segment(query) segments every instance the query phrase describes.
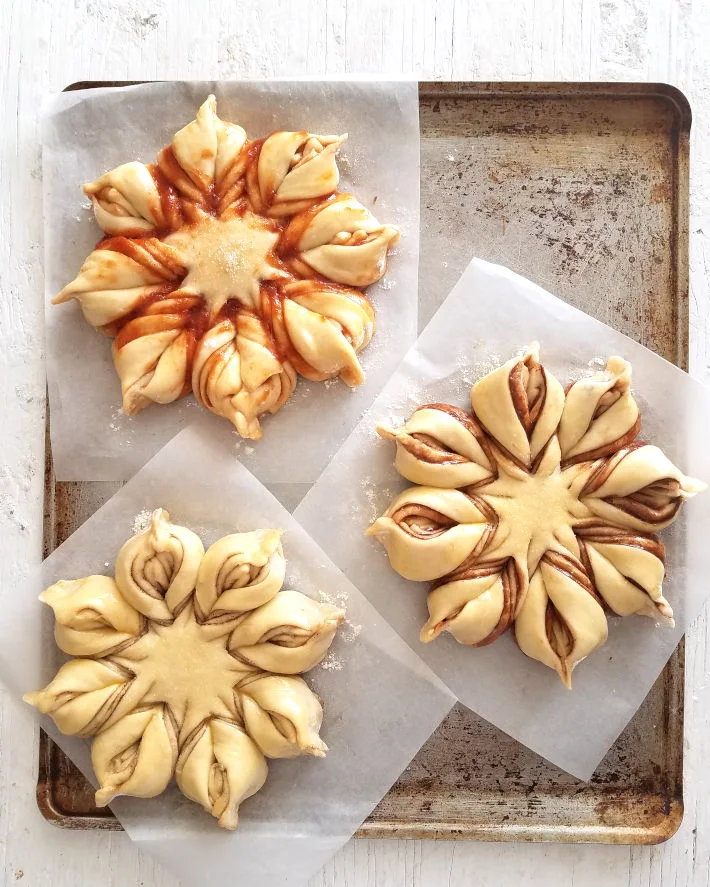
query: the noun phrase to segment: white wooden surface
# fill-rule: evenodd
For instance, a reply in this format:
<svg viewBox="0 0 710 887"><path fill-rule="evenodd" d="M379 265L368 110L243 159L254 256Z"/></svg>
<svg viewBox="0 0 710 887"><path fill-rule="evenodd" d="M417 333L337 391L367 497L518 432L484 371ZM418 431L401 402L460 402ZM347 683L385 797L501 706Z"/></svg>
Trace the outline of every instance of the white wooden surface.
<svg viewBox="0 0 710 887"><path fill-rule="evenodd" d="M203 3L193 0L1 0L0 17L0 589L9 596L25 565L39 556L42 519L42 468L44 413L41 310L42 276L41 180L38 117L43 96L75 80L377 74L425 79L650 80L671 82L685 91L694 109L691 193L691 342L693 373L710 382L710 295L707 276L710 251L710 5L706 0L325 0L261 0ZM457 842L352 841L311 883L320 887L367 887L554 884L558 887L708 884L710 849L710 678L708 623L703 617L690 633L687 647L685 821L676 837L659 848L484 844ZM36 731L31 719L4 691L0 696L0 879L32 887L175 886L176 880L142 855L120 834L64 833L44 823L35 806Z"/></svg>

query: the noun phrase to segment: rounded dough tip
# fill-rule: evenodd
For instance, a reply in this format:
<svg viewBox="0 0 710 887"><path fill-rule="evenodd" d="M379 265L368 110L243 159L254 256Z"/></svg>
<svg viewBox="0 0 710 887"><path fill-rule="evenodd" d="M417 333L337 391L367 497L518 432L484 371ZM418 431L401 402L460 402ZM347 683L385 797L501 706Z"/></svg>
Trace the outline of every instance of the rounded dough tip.
<svg viewBox="0 0 710 887"><path fill-rule="evenodd" d="M199 108L197 114L199 115L202 110L206 109L213 113L216 113L216 98L214 94L209 94L205 100Z"/></svg>
<svg viewBox="0 0 710 887"><path fill-rule="evenodd" d="M356 357L352 366L344 369L340 372L340 377L343 382L351 388L358 388L365 380L365 374L359 361Z"/></svg>
<svg viewBox="0 0 710 887"><path fill-rule="evenodd" d="M438 637L441 633L443 629L443 625L441 623L437 624L433 624L430 620L425 623L420 632L420 641L425 644L429 643Z"/></svg>
<svg viewBox="0 0 710 887"><path fill-rule="evenodd" d="M525 350L523 355L521 359L525 360L532 357L535 361L539 361L540 349L540 343L535 340L530 343Z"/></svg>
<svg viewBox="0 0 710 887"><path fill-rule="evenodd" d="M402 236L402 231L397 226L385 225L383 228L382 232L387 238L389 242L389 247L393 246L399 242Z"/></svg>
<svg viewBox="0 0 710 887"><path fill-rule="evenodd" d="M657 622L662 625L671 629L675 627L675 621L673 612L671 606L663 597L661 600L656 602L656 613L655 617Z"/></svg>
<svg viewBox="0 0 710 887"><path fill-rule="evenodd" d="M236 812L229 809L218 818L218 825L222 828L228 831L237 831L239 823L239 818Z"/></svg>
<svg viewBox="0 0 710 887"><path fill-rule="evenodd" d="M281 543L281 539L284 533L284 530L280 528L273 528L260 531L262 535L262 544L269 555L273 554Z"/></svg>
<svg viewBox="0 0 710 887"><path fill-rule="evenodd" d="M105 788L99 788L95 794L95 803L97 807L105 807L116 797L117 793L113 789Z"/></svg>
<svg viewBox="0 0 710 887"><path fill-rule="evenodd" d="M69 287L65 287L51 299L51 304L58 305L74 299L75 295L72 291L67 291Z"/></svg>
<svg viewBox="0 0 710 887"><path fill-rule="evenodd" d="M301 748L303 753L314 757L323 758L325 757L328 751L328 747L319 736L312 744Z"/></svg>
<svg viewBox="0 0 710 887"><path fill-rule="evenodd" d="M150 528L152 532L155 532L161 525L170 522L170 516L169 512L161 507L160 507L153 510L151 514L151 523Z"/></svg>
<svg viewBox="0 0 710 887"><path fill-rule="evenodd" d="M259 420L254 418L252 421L247 421L244 416L237 412L231 418L232 423L239 436L244 439L257 441L262 439L263 433Z"/></svg>
<svg viewBox="0 0 710 887"><path fill-rule="evenodd" d="M149 402L133 389L128 389L123 396L121 409L124 415L129 416L137 415L143 409L147 406Z"/></svg>
<svg viewBox="0 0 710 887"><path fill-rule="evenodd" d="M625 359L617 355L612 355L607 359L606 370L609 374L621 375L625 373L628 373L630 379L631 374L631 364Z"/></svg>
<svg viewBox="0 0 710 887"><path fill-rule="evenodd" d="M566 688L571 691L572 689L572 669L563 661L556 669L559 676Z"/></svg>
<svg viewBox="0 0 710 887"><path fill-rule="evenodd" d="M383 537L388 534L390 520L389 518L379 517L366 529L365 534L367 536L373 536L377 538Z"/></svg>
<svg viewBox="0 0 710 887"><path fill-rule="evenodd" d="M328 617L325 624L325 631L335 631L344 621L346 617L346 613L344 609L336 607L331 607Z"/></svg>
<svg viewBox="0 0 710 887"><path fill-rule="evenodd" d="M384 425L379 424L375 426L375 430L378 435L384 439L392 440L396 438L397 434L395 430Z"/></svg>
<svg viewBox="0 0 710 887"><path fill-rule="evenodd" d="M708 485L703 481L690 477L685 476L683 480L681 492L681 496L685 499L691 498L697 494L706 490Z"/></svg>
<svg viewBox="0 0 710 887"><path fill-rule="evenodd" d="M330 148L336 153L344 143L348 139L349 135L347 132L340 135L332 136L333 140L330 144L325 146ZM321 138L328 138L326 135Z"/></svg>

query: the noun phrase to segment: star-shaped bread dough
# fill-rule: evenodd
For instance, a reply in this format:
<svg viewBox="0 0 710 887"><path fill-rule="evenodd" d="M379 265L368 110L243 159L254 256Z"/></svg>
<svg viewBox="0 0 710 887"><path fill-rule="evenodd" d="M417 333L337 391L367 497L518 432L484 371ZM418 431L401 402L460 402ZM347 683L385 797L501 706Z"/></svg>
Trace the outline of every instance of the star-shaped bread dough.
<svg viewBox="0 0 710 887"><path fill-rule="evenodd" d="M566 390L539 361L538 346L534 346L481 379L471 388L471 412L440 402L419 407L400 430L379 426L378 433L396 443L396 468L402 476L418 485L402 492L367 531L385 546L392 567L407 579L433 582L428 595L429 618L420 635L425 643L447 630L463 645L489 645L510 627L522 652L556 670L569 688L573 667L607 639L607 613L645 615L672 626L673 611L662 593L665 548L655 533L672 523L683 502L706 486L682 474L657 447L639 440L640 413L630 389L631 367L623 358L610 357L605 370L571 383Z"/></svg>
<svg viewBox="0 0 710 887"><path fill-rule="evenodd" d="M84 186L104 235L72 281L53 299L56 304L76 299L89 323L113 339L112 354L121 385L124 412L132 416L153 403L168 404L191 392L205 408L231 421L241 437L257 439L262 435L260 416L278 411L292 394L299 374L316 382L336 377L353 387L365 381L358 354L369 343L374 331L374 309L362 291L385 273L389 249L400 239L397 227L380 223L353 195L337 192L339 177L336 155L347 136L317 135L305 131L276 133L252 142L241 127L217 117L215 96L208 97L195 116L159 154L157 164L125 163Z"/></svg>
<svg viewBox="0 0 710 887"><path fill-rule="evenodd" d="M344 616L343 610L282 587L286 568L278 529L226 535L205 551L198 536L186 528L170 523L167 511L156 510L149 530L130 539L118 553L114 578L97 575L53 584L40 597L54 609L56 644L71 657L45 689L25 694L25 700L53 718L60 730L67 735L93 736L92 762L99 785L95 803L104 805L120 794L151 798L164 790L174 775L182 792L210 812L225 829L237 828L239 804L262 787L267 777L266 758L288 758L304 755L324 756L328 748L319 736L323 713L322 703L299 675L317 665L324 657Z"/></svg>

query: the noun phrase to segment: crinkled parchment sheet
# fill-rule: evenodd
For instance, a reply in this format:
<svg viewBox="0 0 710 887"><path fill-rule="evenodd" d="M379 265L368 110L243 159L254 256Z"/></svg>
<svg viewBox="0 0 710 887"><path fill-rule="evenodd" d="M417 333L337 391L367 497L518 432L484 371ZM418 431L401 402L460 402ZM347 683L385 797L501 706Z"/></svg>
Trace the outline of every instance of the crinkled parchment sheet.
<svg viewBox="0 0 710 887"><path fill-rule="evenodd" d="M287 568L286 585L345 608L347 615L324 662L304 676L324 702L325 717L321 734L329 747L327 757L269 761L269 776L262 790L242 805L238 832L223 832L212 817L172 787L153 800L119 799L111 805L130 837L174 871L186 884L255 887L304 883L359 827L450 709L456 700L255 477L234 461L230 449L203 428L191 427L181 432L39 567L26 586L7 594L0 629L0 677L17 695L47 683L64 657L55 650L50 609L36 601L39 591L60 578L74 578L96 573L112 574L114 557L139 520L159 505L168 509L173 520L196 531L207 545L228 533L264 527L282 528ZM90 742L61 735L47 717L41 724L91 780Z"/></svg>
<svg viewBox="0 0 710 887"><path fill-rule="evenodd" d="M710 592L710 547L706 541L710 518L710 490L685 504L678 522L660 534L667 547L665 594L675 611L676 629L661 628L645 617L610 618L609 641L574 670L573 691L566 690L554 672L519 652L509 633L490 646L474 650L460 645L446 632L428 646L419 642L419 631L426 618L426 584L403 580L391 569L381 545L363 533L398 491L410 485L393 470L393 442L381 440L374 431L376 423L402 424L419 404L442 401L470 408L469 393L472 383L535 340L540 341L542 362L563 384L601 367L609 355L621 355L633 366L633 390L642 410L641 437L656 444L689 475L710 482L710 392L680 370L643 347L504 268L474 259L374 404L294 514L358 588L464 704L542 756L580 778L587 780L650 690L689 624L699 613Z"/></svg>
<svg viewBox="0 0 710 887"><path fill-rule="evenodd" d="M190 120L209 93L217 95L219 116L242 125L253 140L278 129L350 134L339 155L340 191L350 191L382 221L398 225L404 234L391 253L386 277L366 291L376 310L376 334L361 356L367 381L354 391L339 381L317 383L300 380L296 391L276 417L264 416L264 439L246 442L235 455L264 483L309 483L315 480L416 339L419 236L419 146L418 91L416 82L169 82L129 87L68 92L52 97L44 110L43 159L45 239L45 286L47 367L54 469L58 480L126 480L202 410L191 397L167 406L153 405L132 418L122 415L120 385L113 367L109 340L88 325L77 304L53 306L50 299L78 273L81 264L102 235L80 186L109 169L133 159L154 163L158 151ZM209 415L210 425L227 424L226 420Z"/></svg>

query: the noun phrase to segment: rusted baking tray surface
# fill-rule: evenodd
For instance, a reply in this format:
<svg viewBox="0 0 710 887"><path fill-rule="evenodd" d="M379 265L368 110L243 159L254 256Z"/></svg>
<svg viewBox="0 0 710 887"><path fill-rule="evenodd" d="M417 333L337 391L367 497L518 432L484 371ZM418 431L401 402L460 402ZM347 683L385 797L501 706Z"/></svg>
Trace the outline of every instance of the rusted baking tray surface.
<svg viewBox="0 0 710 887"><path fill-rule="evenodd" d="M649 84L421 83L420 90L422 221L421 270L436 269L436 287L420 294L421 324L426 323L474 254L512 268L685 368L687 357L687 229L689 108L683 96L671 87ZM358 832L367 837L438 838L654 843L672 836L682 818L683 697L683 647L674 655L645 702L587 785L566 775L462 707L456 707ZM57 747L42 734L37 802L45 818L67 828L121 828L110 813L93 807L93 791ZM46 501L47 551L61 542L114 492L116 484L54 484L49 465ZM76 88L113 84L85 83Z"/></svg>

